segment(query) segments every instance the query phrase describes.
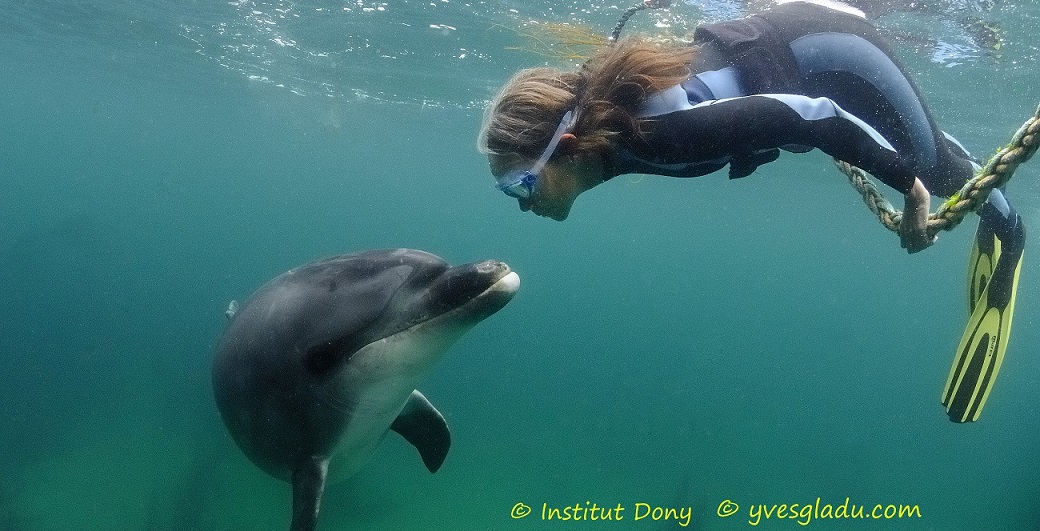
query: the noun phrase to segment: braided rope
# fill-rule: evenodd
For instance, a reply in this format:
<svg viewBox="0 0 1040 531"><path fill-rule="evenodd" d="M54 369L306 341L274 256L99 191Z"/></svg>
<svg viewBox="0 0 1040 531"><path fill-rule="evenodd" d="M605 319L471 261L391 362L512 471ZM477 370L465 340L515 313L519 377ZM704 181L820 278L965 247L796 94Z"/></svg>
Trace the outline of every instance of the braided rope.
<svg viewBox="0 0 1040 531"><path fill-rule="evenodd" d="M646 9L651 9L666 8L670 6L672 0L641 0L639 3L627 9L621 16L608 37L608 44L613 45L618 41L621 31L629 19L638 11Z"/></svg>
<svg viewBox="0 0 1040 531"><path fill-rule="evenodd" d="M933 213L929 215L927 227L928 235L933 236L939 232L952 230L970 213L977 211L986 200L993 189L1002 187L1008 182L1019 165L1030 159L1040 146L1040 106L1036 111L1016 132L1008 144L996 152L976 174L964 184L960 190L947 200ZM877 216L882 224L891 231L897 232L903 213L895 209L863 170L845 162L834 160L838 167L848 178L850 183L861 195L868 208Z"/></svg>
<svg viewBox="0 0 1040 531"><path fill-rule="evenodd" d="M627 22L637 11L649 8L648 4L640 3L628 9L622 14L617 23L611 32L608 38L608 44L614 44L619 38L621 31Z"/></svg>

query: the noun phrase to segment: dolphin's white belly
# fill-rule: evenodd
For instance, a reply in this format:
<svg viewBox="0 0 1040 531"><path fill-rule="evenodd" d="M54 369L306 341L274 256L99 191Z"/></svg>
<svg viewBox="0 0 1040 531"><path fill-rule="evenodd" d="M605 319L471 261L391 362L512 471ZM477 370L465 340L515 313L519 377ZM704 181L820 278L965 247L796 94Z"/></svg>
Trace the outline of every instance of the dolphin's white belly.
<svg viewBox="0 0 1040 531"><path fill-rule="evenodd" d="M348 478L366 464L387 433L391 425L404 408L412 392L436 360L460 334L461 330L428 330L420 326L402 332L365 346L355 354L346 372L336 384L344 387L342 395L352 397L352 403L344 405L344 414L348 416L345 429L331 456L329 464L329 480L335 482Z"/></svg>
<svg viewBox="0 0 1040 531"><path fill-rule="evenodd" d="M328 479L331 484L348 478L358 472L371 458L378 446L388 433L390 426L404 407L408 395L405 395L391 412L370 412L356 411L342 437L332 453L329 464Z"/></svg>
<svg viewBox="0 0 1040 531"><path fill-rule="evenodd" d="M328 481L337 482L346 479L358 472L371 458L378 446L386 436L392 424L404 408L414 388L415 383L412 378L394 378L393 381L383 381L378 385L365 386L365 388L355 391L354 400L346 414L347 418L345 429L330 456Z"/></svg>

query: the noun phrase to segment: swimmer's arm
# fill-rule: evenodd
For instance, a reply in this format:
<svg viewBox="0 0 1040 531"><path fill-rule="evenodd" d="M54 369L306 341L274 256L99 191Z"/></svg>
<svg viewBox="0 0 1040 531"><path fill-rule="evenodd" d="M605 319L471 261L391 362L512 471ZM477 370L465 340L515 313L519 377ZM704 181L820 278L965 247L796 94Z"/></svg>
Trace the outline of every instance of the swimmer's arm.
<svg viewBox="0 0 1040 531"><path fill-rule="evenodd" d="M930 194L922 182L914 176L901 157L877 131L827 98L810 98L802 95L774 94L749 96L705 102L692 108L655 117L656 150L665 162L687 162L781 147L792 144L810 146L864 169L904 195L905 203L903 219L900 228L901 245L911 254L929 247L936 239L927 237L926 228L930 205Z"/></svg>
<svg viewBox="0 0 1040 531"><path fill-rule="evenodd" d="M909 193L915 178L903 159L878 132L858 118L844 111L831 100L790 94L766 94L716 100L697 105L692 108L654 117L654 150L663 162L697 162L727 155L736 157L791 145L802 145L816 148L835 158L848 162L867 171L901 193Z"/></svg>

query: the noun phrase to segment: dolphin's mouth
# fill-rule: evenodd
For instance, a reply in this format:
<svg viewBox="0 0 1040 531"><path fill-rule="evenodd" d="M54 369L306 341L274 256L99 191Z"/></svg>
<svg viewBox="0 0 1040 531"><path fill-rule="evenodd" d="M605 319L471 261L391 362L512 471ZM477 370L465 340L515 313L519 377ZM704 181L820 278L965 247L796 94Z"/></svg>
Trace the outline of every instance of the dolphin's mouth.
<svg viewBox="0 0 1040 531"><path fill-rule="evenodd" d="M458 310L473 313L476 319L483 319L500 310L515 294L519 287L519 277L506 263L495 261L486 261L454 267L443 274L430 289L430 297L440 300L438 305L446 311Z"/></svg>
<svg viewBox="0 0 1040 531"><path fill-rule="evenodd" d="M412 308L413 315L409 322L409 326L435 319L450 313L460 319L474 324L494 314L508 303L519 289L520 277L503 262L489 260L480 262L451 267L428 286L425 294L415 302Z"/></svg>
<svg viewBox="0 0 1040 531"><path fill-rule="evenodd" d="M486 291L473 299L482 299L482 303L486 304L491 311L488 316L500 310L510 301L520 288L520 275L515 271L511 270L507 272Z"/></svg>
<svg viewBox="0 0 1040 531"><path fill-rule="evenodd" d="M322 374L350 359L356 353L371 344L416 328L441 329L453 334L464 331L497 312L509 302L518 290L520 282L519 276L504 263L497 261L484 261L452 267L441 265L439 273L433 271L416 274L415 282L406 288L400 287L380 312L379 321L365 328L377 330L375 334L353 334L333 337L307 346L303 355L304 363L311 374Z"/></svg>
<svg viewBox="0 0 1040 531"><path fill-rule="evenodd" d="M518 291L520 284L520 278L518 274L510 270L510 271L495 283L490 289L495 289L509 292L510 294L514 294Z"/></svg>

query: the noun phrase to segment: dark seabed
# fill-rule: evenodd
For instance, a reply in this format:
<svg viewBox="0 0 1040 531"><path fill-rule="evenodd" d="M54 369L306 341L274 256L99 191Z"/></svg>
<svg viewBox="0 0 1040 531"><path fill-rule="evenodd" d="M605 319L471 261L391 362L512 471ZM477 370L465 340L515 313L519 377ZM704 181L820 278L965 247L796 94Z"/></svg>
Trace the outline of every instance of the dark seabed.
<svg viewBox="0 0 1040 531"><path fill-rule="evenodd" d="M1007 190L1030 229L1011 347L979 423L951 424L938 400L967 314L963 279L975 221L966 222L924 253L908 256L875 220L823 154L787 155L748 178L729 182L723 173L694 180L625 176L582 196L565 224L522 213L494 187L485 160L473 147L484 104L515 69L548 60L523 48L530 20L578 22L608 31L621 11L614 5L508 0L209 2L0 0L0 358L0 531L286 529L290 488L257 470L233 445L217 415L209 385L210 361L227 305L293 265L328 255L382 247L418 247L457 263L493 258L507 261L524 279L515 301L461 340L420 387L447 417L455 441L442 471L430 476L408 443L391 434L362 474L327 490L320 529L850 529L1019 530L1040 528L1040 331L1040 268L1032 247L1040 245L1040 160L1022 166ZM994 151L1040 104L1037 37L1040 5L1020 0L978 14L1001 27L1005 41L999 57L972 46L952 16L890 13L880 23L907 36L900 48L944 128L982 157ZM753 527L755 505L816 504L918 505L921 516L901 519L764 519ZM630 31L684 33L724 4L691 0L665 11L637 14ZM543 521L542 507L623 507L622 521ZM635 520L639 506L689 508L690 522ZM717 512L726 499L740 505L737 514L723 519ZM509 515L518 502L533 508L524 520ZM971 10L967 3L950 1L952 11Z"/></svg>

